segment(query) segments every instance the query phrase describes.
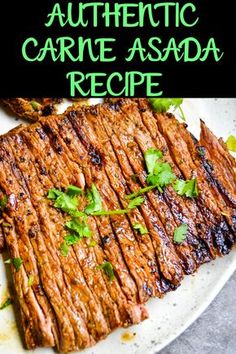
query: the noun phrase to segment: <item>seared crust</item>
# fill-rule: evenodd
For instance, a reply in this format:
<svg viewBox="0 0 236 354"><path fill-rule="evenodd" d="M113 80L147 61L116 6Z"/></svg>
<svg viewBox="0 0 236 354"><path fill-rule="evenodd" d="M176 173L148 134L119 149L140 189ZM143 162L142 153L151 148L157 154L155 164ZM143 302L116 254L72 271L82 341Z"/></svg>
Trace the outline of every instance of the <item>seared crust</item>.
<svg viewBox="0 0 236 354"><path fill-rule="evenodd" d="M43 118L30 126L21 126L0 138L0 196L8 195L8 204L2 215L4 236L11 258L22 257L23 263L18 273L12 266L13 279L21 310L22 322L27 347L50 346L65 352L78 350L91 346L118 327L139 323L148 316L144 304L151 297L162 297L166 292L179 286L185 274L190 274L196 271L200 265L218 256L228 253L235 242L235 162L221 143L203 127L204 135L200 142L209 152L204 156L199 154L200 145L191 135L171 114L154 114L146 99L123 99L96 106L79 108L70 107L63 115L56 115ZM97 243L95 247L88 247L90 240L84 239L71 247L67 257L63 257L59 250L65 234L64 226L67 216L52 206L46 196L50 188L65 188L72 183L84 189L95 183L102 198L104 210L127 208L126 195L146 186L146 170L143 154L150 146L163 151L165 161L171 165L177 177L188 179L197 176L200 197L192 199L179 196L170 185L161 194L154 190L146 194L144 203L127 215L116 215L109 217L88 217L88 223L93 233L93 238ZM173 242L174 229L183 223L188 224L189 230L186 240L180 245ZM97 267L105 261L109 261L114 267L116 278L111 283L104 272ZM131 225L135 223L140 223L148 229L148 235L139 235ZM225 183L220 173L220 155L223 160L223 170L228 179ZM210 155L210 145L213 141L215 148L214 155ZM30 288L28 282L29 276L33 276L34 284ZM206 168L209 162L214 169ZM0 224L0 248L1 244L1 228Z"/></svg>
<svg viewBox="0 0 236 354"><path fill-rule="evenodd" d="M20 118L26 119L36 123L40 117L44 117L58 113L57 105L63 101L63 99L59 98L11 98L7 99L4 99L3 102L8 108ZM85 104L88 104L88 100L82 98L80 99L73 99L75 105L78 107Z"/></svg>

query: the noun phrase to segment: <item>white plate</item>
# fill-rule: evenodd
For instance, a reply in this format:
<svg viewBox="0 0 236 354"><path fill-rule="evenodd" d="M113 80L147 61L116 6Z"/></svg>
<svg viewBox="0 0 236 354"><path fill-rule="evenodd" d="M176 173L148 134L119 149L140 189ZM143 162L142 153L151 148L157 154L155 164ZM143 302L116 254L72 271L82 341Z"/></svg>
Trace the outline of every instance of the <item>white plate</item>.
<svg viewBox="0 0 236 354"><path fill-rule="evenodd" d="M116 331L105 340L99 343L93 348L83 351L83 354L151 354L160 350L184 331L205 309L210 303L233 273L236 268L236 250L234 249L230 255L206 265L202 266L198 273L193 276L186 277L181 286L174 292L167 294L163 300L155 299L151 300L147 305L150 314L150 318L138 326L133 326L127 330L121 329ZM216 135L225 139L231 134L236 134L236 99L185 99L183 107L190 129L194 135L199 136L199 117L203 119ZM24 349L18 333L14 318L13 309L11 306L0 312L0 354L28 353ZM0 133L4 133L20 123L16 121L2 110L0 110ZM6 294L7 285L5 271L6 268L0 259L0 302ZM136 334L132 340L126 342L122 341L122 334L127 332ZM35 354L51 354L54 352L50 349L39 349L34 351Z"/></svg>

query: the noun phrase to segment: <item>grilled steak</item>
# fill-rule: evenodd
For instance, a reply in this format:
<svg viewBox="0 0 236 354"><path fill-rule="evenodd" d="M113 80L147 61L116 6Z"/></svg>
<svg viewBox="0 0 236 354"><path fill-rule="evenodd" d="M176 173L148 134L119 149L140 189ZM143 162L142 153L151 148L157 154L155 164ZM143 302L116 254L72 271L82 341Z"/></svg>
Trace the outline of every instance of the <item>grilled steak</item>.
<svg viewBox="0 0 236 354"><path fill-rule="evenodd" d="M150 297L162 297L166 292L178 288L185 274L192 274L202 264L229 252L235 242L236 232L236 185L235 162L221 142L202 123L202 135L199 143L171 114L155 114L145 99L123 99L95 106L76 109L70 108L62 115L49 116L30 126L22 126L0 138L0 199L7 195L8 202L2 213L2 221L0 227L0 247L3 247L3 234L12 259L22 259L22 266L18 269L12 264L12 273L20 307L26 346L31 349L41 346L55 347L60 351L68 352L88 347L105 337L116 328L138 323L147 318L145 303ZM89 239L85 237L71 245L66 255L60 251L66 233L65 224L70 216L54 206L47 196L48 191L54 187L64 192L69 185L80 187L83 191L95 184L101 198L103 210L108 211L127 209L128 202L126 196L147 186L147 173L144 155L150 147L162 152L164 162L170 165L177 179L188 180L196 178L199 191L198 197L194 198L179 195L170 183L161 191L154 187L143 195L143 203L126 213L97 216L88 215L86 222L91 230L94 243L92 248ZM175 230L183 224L188 225L186 239L179 243L174 241ZM112 265L115 277L111 281L101 267L104 261ZM143 225L146 231L142 234L134 228L134 224ZM222 177L227 175L227 181Z"/></svg>

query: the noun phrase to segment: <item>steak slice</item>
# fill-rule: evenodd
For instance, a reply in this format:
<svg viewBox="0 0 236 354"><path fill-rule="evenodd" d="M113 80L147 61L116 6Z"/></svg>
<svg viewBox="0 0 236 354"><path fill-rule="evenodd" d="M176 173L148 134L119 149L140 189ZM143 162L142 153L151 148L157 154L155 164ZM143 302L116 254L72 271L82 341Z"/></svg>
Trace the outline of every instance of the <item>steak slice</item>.
<svg viewBox="0 0 236 354"><path fill-rule="evenodd" d="M184 274L194 273L200 265L228 252L235 241L235 162L223 145L204 126L201 140L199 144L171 114L155 114L146 99L122 99L91 107L70 108L62 115L49 116L30 126L22 126L0 138L0 198L7 196L8 204L1 212L0 237L1 248L1 229L11 258L22 258L22 264L18 270L12 263L11 268L16 292L20 308L26 346L31 349L41 346L52 347L64 352L74 351L88 347L107 336L115 328L138 323L148 317L144 303L151 297L162 297L166 292L179 286ZM94 183L102 199L102 210L126 209L128 204L125 196L147 186L147 174L144 157L145 151L151 147L162 150L164 161L170 164L177 178L188 179L196 176L200 195L194 199L179 196L170 185L163 189L163 194L154 189L144 195L144 202L127 214L104 216L88 216L87 220L95 243L91 248L89 239L84 238L69 248L67 255L63 255L60 250L66 234L65 224L70 218L68 214L54 207L46 195L52 187L63 191L70 185L79 186L84 192ZM176 228L184 223L188 224L188 234L184 243L176 244L173 237ZM116 278L111 282L103 270L98 268L106 261L112 264ZM148 230L142 236L134 227L135 222L142 225ZM225 183L220 168L221 156L223 161L222 170L229 180ZM205 156L200 156L201 144L206 150ZM81 209L87 202L86 198L81 196ZM214 155L210 149L210 143L215 145Z"/></svg>

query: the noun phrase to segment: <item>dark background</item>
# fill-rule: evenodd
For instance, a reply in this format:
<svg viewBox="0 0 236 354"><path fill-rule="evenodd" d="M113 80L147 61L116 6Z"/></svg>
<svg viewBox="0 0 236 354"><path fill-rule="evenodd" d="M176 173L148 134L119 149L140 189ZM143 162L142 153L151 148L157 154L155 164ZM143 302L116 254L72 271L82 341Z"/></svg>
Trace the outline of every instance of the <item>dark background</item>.
<svg viewBox="0 0 236 354"><path fill-rule="evenodd" d="M192 2L196 5L200 22L193 28L176 28L172 26L166 29L162 26L155 29L151 28L107 29L103 27L80 29L67 26L63 28L54 26L49 28L44 27L46 16L52 9L55 0L13 1L8 0L1 3L0 12L1 42L1 76L0 97L64 97L69 96L69 82L66 78L66 73L70 71L95 72L110 72L118 71L122 72L135 70L145 72L162 72L163 76L160 80L160 88L166 97L236 97L235 42L235 26L234 7L231 1L196 0ZM115 53L119 59L114 63L91 63L88 58L82 63L63 63L48 61L31 63L24 61L21 55L21 46L25 39L31 36L37 38L41 44L48 37L56 38L64 35L76 37L81 36L96 38L101 37L113 37L117 39L117 44ZM123 60L125 51L132 43L132 38L141 37L145 42L152 36L162 37L164 43L170 36L180 40L190 36L196 37L205 47L209 38L214 36L217 45L224 53L222 60L216 63L212 58L204 62L185 63L181 62L177 63L172 60L164 63L159 62L153 63L148 62L142 63L138 61L127 63ZM140 88L135 96L145 96L144 88ZM67 0L61 1L62 4L66 4ZM188 1L180 1L184 3Z"/></svg>

